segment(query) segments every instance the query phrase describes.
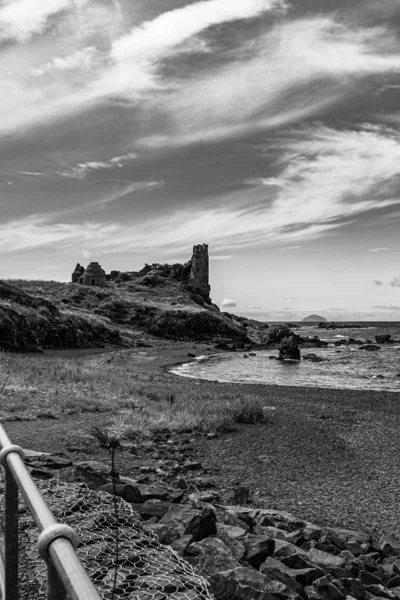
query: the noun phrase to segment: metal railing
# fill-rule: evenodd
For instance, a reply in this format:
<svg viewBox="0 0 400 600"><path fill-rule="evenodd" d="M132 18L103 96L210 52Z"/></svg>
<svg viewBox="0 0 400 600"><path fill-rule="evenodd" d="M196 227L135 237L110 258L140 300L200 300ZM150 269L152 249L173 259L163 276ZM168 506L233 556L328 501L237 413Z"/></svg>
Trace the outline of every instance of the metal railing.
<svg viewBox="0 0 400 600"><path fill-rule="evenodd" d="M37 488L23 462L24 452L19 446L12 445L4 429L0 423L0 462L5 469L5 518L4 533L5 551L3 556L0 548L0 600L19 600L18 583L18 491L20 491L40 533L38 540L38 552L47 564L47 600L65 600L68 595L71 600L100 600L100 597L75 552L78 543L75 531L66 524L58 523Z"/></svg>

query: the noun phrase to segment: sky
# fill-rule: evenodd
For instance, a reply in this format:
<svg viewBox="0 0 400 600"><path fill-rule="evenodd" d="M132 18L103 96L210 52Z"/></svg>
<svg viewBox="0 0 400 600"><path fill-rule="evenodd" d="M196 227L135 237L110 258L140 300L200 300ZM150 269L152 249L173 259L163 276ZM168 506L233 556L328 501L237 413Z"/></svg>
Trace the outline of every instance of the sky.
<svg viewBox="0 0 400 600"><path fill-rule="evenodd" d="M68 281L77 262L99 261L105 270L139 270L146 263L186 262L194 244L209 243L211 296L223 309L268 320L297 320L313 312L334 320L400 320L400 3L394 0L140 0L0 0L0 277Z"/></svg>

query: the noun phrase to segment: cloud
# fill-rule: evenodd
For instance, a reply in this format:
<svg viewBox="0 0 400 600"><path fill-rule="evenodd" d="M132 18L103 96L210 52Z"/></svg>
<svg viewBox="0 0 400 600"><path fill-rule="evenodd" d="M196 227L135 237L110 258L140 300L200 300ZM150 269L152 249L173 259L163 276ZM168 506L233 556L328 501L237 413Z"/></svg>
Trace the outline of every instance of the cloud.
<svg viewBox="0 0 400 600"><path fill-rule="evenodd" d="M284 251L290 251L302 248L302 246L300 245L296 245L294 246L290 246L282 247L281 250Z"/></svg>
<svg viewBox="0 0 400 600"><path fill-rule="evenodd" d="M257 310L263 309L262 308L262 306L258 305L248 305L248 309Z"/></svg>
<svg viewBox="0 0 400 600"><path fill-rule="evenodd" d="M345 26L331 16L297 19L289 17L268 28L267 32L237 44L234 50L224 48L223 39L215 26L206 51L216 57L205 67L184 71L176 53L196 51L205 44L199 36L213 26L261 16L265 13L287 9L282 0L202 0L165 12L121 35L126 22L118 2L105 4L81 0L43 0L36 5L32 0L15 0L0 8L0 21L6 29L7 36L26 40L36 33L44 32L54 15L71 15L66 32L61 28L59 36L39 42L37 55L27 51L17 58L9 53L4 56L4 62L17 61L9 71L15 74L1 79L2 103L0 111L1 133L5 134L71 116L94 106L120 100L144 111L148 126L136 142L138 147L175 146L228 137L275 127L316 114L353 92L358 78L400 71L400 56L396 37L389 28ZM173 71L164 69L165 60L175 59ZM275 185L265 177L265 186ZM37 60L47 54L47 60ZM95 8L99 14L93 17Z"/></svg>
<svg viewBox="0 0 400 600"><path fill-rule="evenodd" d="M378 286L383 286L383 282L380 280L373 280L374 285L380 287Z"/></svg>
<svg viewBox="0 0 400 600"><path fill-rule="evenodd" d="M117 167L121 168L128 162L137 157L137 153L130 153L123 155L114 157L107 161L87 161L83 163L79 163L67 170L63 171L57 171L57 174L61 176L76 179L84 179L88 173L99 170L106 169L112 169Z"/></svg>
<svg viewBox="0 0 400 600"><path fill-rule="evenodd" d="M210 255L209 258L211 260L228 260L232 258L232 256L230 255Z"/></svg>
<svg viewBox="0 0 400 600"><path fill-rule="evenodd" d="M227 298L226 298L221 301L220 302L220 306L224 308L232 308L237 306L236 302L234 300Z"/></svg>
<svg viewBox="0 0 400 600"><path fill-rule="evenodd" d="M84 0L43 0L37 2L34 0L7 0L0 9L0 41L7 41L28 42L34 35L42 33L47 28L50 17L56 14L74 7L75 2L79 5L85 4Z"/></svg>
<svg viewBox="0 0 400 600"><path fill-rule="evenodd" d="M115 234L118 229L116 225L106 225L87 222L77 223L57 223L51 222L50 218L36 215L13 221L0 225L0 252L4 252L25 250L47 246L62 248L69 248L79 243L90 243L90 239L96 239L98 242Z"/></svg>
<svg viewBox="0 0 400 600"><path fill-rule="evenodd" d="M400 306L395 306L388 304L384 305L379 305L372 307L375 309L387 310L394 311L400 311Z"/></svg>
<svg viewBox="0 0 400 600"><path fill-rule="evenodd" d="M389 283L390 286L393 287L400 287L400 276L395 276Z"/></svg>
<svg viewBox="0 0 400 600"><path fill-rule="evenodd" d="M163 13L151 21L146 22L135 28L129 33L114 42L112 46L111 56L118 61L133 57L137 60L143 59L148 60L163 56L171 49L176 47L211 26L238 20L254 18L277 7L284 8L284 2L280 0L235 0L205 0L197 2Z"/></svg>
<svg viewBox="0 0 400 600"><path fill-rule="evenodd" d="M41 76L52 72L73 70L79 68L90 68L92 65L97 52L96 47L90 46L77 51L65 57L55 57L50 60L39 67L31 68L30 72L34 76Z"/></svg>
<svg viewBox="0 0 400 600"><path fill-rule="evenodd" d="M379 247L377 248L372 248L368 250L369 252L376 253L386 251L390 249L391 248L385 247Z"/></svg>
<svg viewBox="0 0 400 600"><path fill-rule="evenodd" d="M329 308L329 310L334 311L343 312L347 312L348 309L340 307L333 307Z"/></svg>
<svg viewBox="0 0 400 600"><path fill-rule="evenodd" d="M277 136L271 141L280 154L275 166L279 183L273 195L262 185L250 186L244 197L242 188L224 196L205 198L201 204L165 211L161 207L158 214L140 223L127 221L114 223L118 235L93 239L87 249L107 252L120 252L131 248L132 240L145 251L162 248L169 252L186 252L193 244L193 239L207 239L216 255L228 256L235 248L288 244L292 248L307 241L337 233L338 228L347 226L357 215L400 203L396 185L400 180L400 143L396 130L366 125L358 130L340 130L319 126L292 131L288 137ZM109 168L110 160L79 163L78 169L83 169L83 175L98 168ZM155 189L163 182L130 182L123 194L140 189ZM10 250L16 245L9 239ZM101 200L99 206L108 202ZM395 288L399 283L390 283Z"/></svg>
<svg viewBox="0 0 400 600"><path fill-rule="evenodd" d="M320 16L315 18L288 20L277 24L265 34L238 48L236 54L232 53L228 64L220 64L203 75L194 75L188 80L177 79L171 83L172 90L160 95L157 103L160 111L164 111L173 125L168 132L149 135L141 140L141 144L153 147L183 145L243 134L247 132L268 129L287 124L320 112L353 92L357 80L378 73L400 72L400 55L396 36L384 27L354 28L342 24L333 18ZM263 185L275 185L275 181L270 181L266 178Z"/></svg>

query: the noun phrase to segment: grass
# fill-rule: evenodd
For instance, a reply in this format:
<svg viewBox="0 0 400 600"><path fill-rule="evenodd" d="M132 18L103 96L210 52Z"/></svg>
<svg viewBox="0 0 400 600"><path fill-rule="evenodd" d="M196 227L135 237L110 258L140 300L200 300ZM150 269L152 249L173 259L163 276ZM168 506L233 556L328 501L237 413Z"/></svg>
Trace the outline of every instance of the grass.
<svg viewBox="0 0 400 600"><path fill-rule="evenodd" d="M235 386L222 388L211 382L205 382L199 387L191 380L163 376L157 369L151 369L145 353L134 354L130 351L115 351L117 352L71 358L0 353L0 400L1 412L8 414L8 418L32 420L45 418L60 419L69 415L106 412L111 413L109 433L122 439L132 439L139 435L149 435L162 431L174 432L187 431L214 432L232 429L236 423L266 422L269 418L263 408L265 400L262 396L253 392L243 392Z"/></svg>

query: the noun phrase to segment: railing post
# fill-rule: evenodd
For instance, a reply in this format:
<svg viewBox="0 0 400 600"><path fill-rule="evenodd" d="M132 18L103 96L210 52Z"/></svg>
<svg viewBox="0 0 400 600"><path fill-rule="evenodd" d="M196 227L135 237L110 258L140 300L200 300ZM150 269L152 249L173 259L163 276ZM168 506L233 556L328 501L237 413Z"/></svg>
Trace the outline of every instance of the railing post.
<svg viewBox="0 0 400 600"><path fill-rule="evenodd" d="M66 600L66 592L65 588L60 579L57 571L52 562L47 562L47 600Z"/></svg>
<svg viewBox="0 0 400 600"><path fill-rule="evenodd" d="M18 507L18 487L8 467L6 465L5 474L5 566L5 590L6 600L18 600Z"/></svg>

